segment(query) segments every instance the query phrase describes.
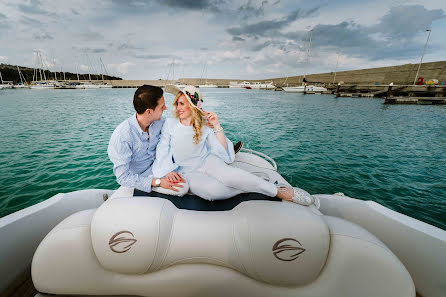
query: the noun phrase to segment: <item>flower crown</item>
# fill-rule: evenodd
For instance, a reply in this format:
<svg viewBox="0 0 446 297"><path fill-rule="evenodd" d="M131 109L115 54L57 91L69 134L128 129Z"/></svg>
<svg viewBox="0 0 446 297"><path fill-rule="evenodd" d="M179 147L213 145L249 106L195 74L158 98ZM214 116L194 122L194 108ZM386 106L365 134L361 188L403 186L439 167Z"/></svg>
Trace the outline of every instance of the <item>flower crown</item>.
<svg viewBox="0 0 446 297"><path fill-rule="evenodd" d="M185 92L190 99L191 101L196 107L201 108L202 102L203 104L203 99L199 98L199 94L196 92L193 94L192 95L189 91L185 91Z"/></svg>

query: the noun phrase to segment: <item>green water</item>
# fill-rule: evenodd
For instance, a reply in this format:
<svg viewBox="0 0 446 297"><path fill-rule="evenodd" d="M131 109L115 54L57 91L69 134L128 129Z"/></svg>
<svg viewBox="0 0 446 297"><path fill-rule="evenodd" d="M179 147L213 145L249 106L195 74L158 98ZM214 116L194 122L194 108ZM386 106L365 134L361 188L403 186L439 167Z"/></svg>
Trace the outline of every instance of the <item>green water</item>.
<svg viewBox="0 0 446 297"><path fill-rule="evenodd" d="M291 183L313 193L329 193L342 192L351 197L366 200L372 200L392 209L446 230L446 106L385 105L378 99L338 98L327 95L305 95L280 92L237 89L204 89L205 108L217 112L228 137L234 141L243 140L249 148L263 152L275 159L281 174ZM133 113L132 100L135 89L97 89L93 90L0 90L0 217L50 198L57 193L90 188L116 189L118 185L115 180L106 151L110 136L115 127ZM170 116L172 96L166 95L168 109L164 116Z"/></svg>

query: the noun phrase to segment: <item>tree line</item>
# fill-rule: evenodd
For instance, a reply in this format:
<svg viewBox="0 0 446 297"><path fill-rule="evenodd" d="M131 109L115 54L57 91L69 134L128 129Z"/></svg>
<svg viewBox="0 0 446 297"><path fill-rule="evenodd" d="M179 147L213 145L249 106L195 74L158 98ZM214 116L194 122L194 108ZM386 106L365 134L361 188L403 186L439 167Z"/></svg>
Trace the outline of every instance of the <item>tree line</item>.
<svg viewBox="0 0 446 297"><path fill-rule="evenodd" d="M13 81L15 85L15 83L21 82L17 69L17 65L0 64L0 71L4 82L5 81ZM58 80L64 80L64 72L50 72L49 70L45 70L37 68L38 77L34 79L35 80L40 80L40 76L39 71L42 71L42 77L43 75L43 71L45 71L45 75L47 80L55 80L55 74ZM33 81L33 75L35 72L35 68L31 68L20 66L19 68L28 83ZM97 74L91 74L91 80L102 80L102 75L104 76L104 80L123 80L120 77L110 76L103 74L96 75ZM78 80L78 75L75 73L65 72L65 80ZM79 74L79 80L89 80L89 75L84 73Z"/></svg>

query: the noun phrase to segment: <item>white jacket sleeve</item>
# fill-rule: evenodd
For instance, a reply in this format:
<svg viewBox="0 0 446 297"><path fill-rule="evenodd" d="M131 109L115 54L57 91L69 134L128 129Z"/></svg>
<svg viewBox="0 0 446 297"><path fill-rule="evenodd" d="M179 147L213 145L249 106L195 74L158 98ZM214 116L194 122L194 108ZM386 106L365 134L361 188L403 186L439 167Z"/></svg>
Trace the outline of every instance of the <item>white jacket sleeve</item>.
<svg viewBox="0 0 446 297"><path fill-rule="evenodd" d="M156 149L156 157L152 168L153 176L157 178L164 177L168 173L178 168L178 165L173 162L172 152L170 143L171 137L171 122L168 118L164 124L162 130L159 142Z"/></svg>
<svg viewBox="0 0 446 297"><path fill-rule="evenodd" d="M214 132L209 128L209 132L207 138L206 144L210 152L220 158L225 162L229 164L233 162L235 158L234 146L233 145L231 141L226 137L225 136L227 148L225 149L221 144L217 138Z"/></svg>

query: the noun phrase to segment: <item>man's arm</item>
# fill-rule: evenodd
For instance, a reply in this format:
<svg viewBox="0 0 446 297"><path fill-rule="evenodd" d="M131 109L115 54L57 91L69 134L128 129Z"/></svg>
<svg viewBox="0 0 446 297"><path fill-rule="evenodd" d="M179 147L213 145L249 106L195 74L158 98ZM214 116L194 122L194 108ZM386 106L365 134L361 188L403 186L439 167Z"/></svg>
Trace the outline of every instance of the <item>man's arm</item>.
<svg viewBox="0 0 446 297"><path fill-rule="evenodd" d="M109 157L113 164L113 171L116 177L119 184L123 186L136 188L146 192L150 192L151 190L153 176L152 174L144 175L132 173L130 170L130 164L132 153L132 151L129 143L120 139L119 135L113 133L112 137L111 137L107 152Z"/></svg>

